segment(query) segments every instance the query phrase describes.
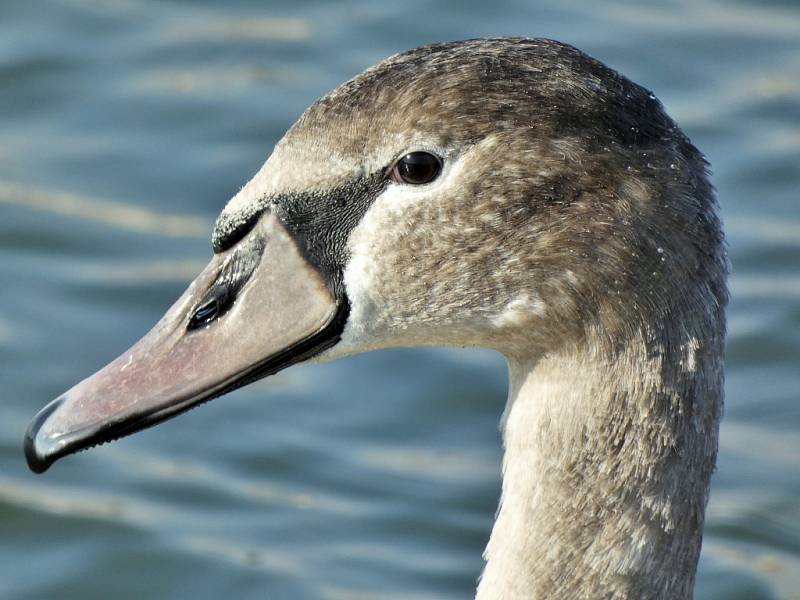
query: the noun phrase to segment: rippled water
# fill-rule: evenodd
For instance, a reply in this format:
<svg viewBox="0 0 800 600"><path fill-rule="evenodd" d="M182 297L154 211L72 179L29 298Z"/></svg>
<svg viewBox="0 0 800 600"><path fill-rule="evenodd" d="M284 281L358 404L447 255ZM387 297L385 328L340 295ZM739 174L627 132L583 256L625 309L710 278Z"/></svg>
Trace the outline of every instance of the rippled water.
<svg viewBox="0 0 800 600"><path fill-rule="evenodd" d="M4 0L0 8L0 368L3 418L0 422L0 598L467 598L474 588L499 491L499 438L496 425L507 392L503 360L489 352L402 350L374 353L331 364L297 367L136 436L64 461L42 477L25 469L19 443L29 418L42 404L122 351L153 323L208 258L210 225L223 204L256 170L281 134L314 98L390 53L436 40L492 35L551 36L577 45L655 91L713 164L734 266L728 352L727 405L696 596L703 600L800 598L800 208L800 8L792 1L534 2L274 2L161 2L138 0Z"/></svg>

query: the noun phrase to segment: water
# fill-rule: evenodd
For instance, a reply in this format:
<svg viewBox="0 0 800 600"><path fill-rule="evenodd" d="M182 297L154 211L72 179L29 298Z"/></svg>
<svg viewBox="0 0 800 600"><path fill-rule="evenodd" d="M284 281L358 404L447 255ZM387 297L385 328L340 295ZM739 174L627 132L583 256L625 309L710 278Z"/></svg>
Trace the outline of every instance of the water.
<svg viewBox="0 0 800 600"><path fill-rule="evenodd" d="M503 361L488 351L400 350L370 354L330 364L294 368L132 438L62 461L45 476L33 476L24 466L19 443L28 420L42 404L122 351L151 325L208 259L210 226L224 202L254 173L281 134L314 98L388 54L427 42L485 35L541 35L574 43L653 90L712 162L727 229L733 266L726 410L696 595L701 600L800 598L800 368L800 208L800 9L791 1L534 2L308 2L147 2L143 0L5 0L0 7L0 368L3 419L0 423L0 598L468 598L474 587L499 490L499 441L496 425L506 390Z"/></svg>

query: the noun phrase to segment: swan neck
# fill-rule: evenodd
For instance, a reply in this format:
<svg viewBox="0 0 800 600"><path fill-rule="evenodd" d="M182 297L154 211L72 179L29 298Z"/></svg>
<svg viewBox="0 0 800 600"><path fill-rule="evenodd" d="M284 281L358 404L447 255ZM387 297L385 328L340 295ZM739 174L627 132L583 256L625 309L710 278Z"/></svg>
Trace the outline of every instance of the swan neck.
<svg viewBox="0 0 800 600"><path fill-rule="evenodd" d="M668 343L651 342L643 332L616 351L575 350L528 359L509 359L510 394L502 422L504 449L502 501L486 552L486 567L478 588L478 600L527 598L691 599L700 547L709 480L716 457L721 398L721 341L711 335L702 347L695 336L677 336Z"/></svg>

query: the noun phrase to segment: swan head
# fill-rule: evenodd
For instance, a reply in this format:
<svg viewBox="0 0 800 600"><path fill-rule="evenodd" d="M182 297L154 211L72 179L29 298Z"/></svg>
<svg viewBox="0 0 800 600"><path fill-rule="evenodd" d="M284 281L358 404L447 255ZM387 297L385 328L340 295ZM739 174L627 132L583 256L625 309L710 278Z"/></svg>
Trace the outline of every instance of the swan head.
<svg viewBox="0 0 800 600"><path fill-rule="evenodd" d="M26 454L31 469L42 471L63 455L131 433L299 361L312 358L328 359L382 347L418 345L486 346L514 356L548 352L566 344L619 343L627 332L667 317L678 305L695 306L725 295L720 231L702 157L675 125L652 94L570 46L547 40L489 39L428 46L390 58L358 75L312 105L289 130L256 176L227 204L214 227L212 262L148 335L109 365L45 407L34 420L26 436Z"/></svg>

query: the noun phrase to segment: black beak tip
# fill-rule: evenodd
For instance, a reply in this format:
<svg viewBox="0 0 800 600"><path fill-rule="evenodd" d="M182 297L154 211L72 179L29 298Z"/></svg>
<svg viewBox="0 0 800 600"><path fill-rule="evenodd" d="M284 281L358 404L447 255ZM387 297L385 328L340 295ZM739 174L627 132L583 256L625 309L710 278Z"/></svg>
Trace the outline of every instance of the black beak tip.
<svg viewBox="0 0 800 600"><path fill-rule="evenodd" d="M38 474L45 472L58 457L57 453L52 451L52 447L43 449L37 446L37 440L40 431L43 425L51 414L63 403L63 396L58 398L43 408L33 419L26 432L24 439L24 451L27 463L31 471ZM47 446L44 444L39 444L39 446Z"/></svg>
<svg viewBox="0 0 800 600"><path fill-rule="evenodd" d="M35 438L30 427L25 437L24 446L25 455L29 469L33 472L39 474L43 473L50 467L51 463L47 458L39 455L35 447Z"/></svg>

